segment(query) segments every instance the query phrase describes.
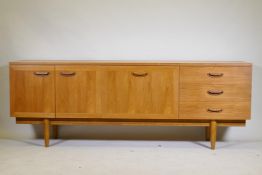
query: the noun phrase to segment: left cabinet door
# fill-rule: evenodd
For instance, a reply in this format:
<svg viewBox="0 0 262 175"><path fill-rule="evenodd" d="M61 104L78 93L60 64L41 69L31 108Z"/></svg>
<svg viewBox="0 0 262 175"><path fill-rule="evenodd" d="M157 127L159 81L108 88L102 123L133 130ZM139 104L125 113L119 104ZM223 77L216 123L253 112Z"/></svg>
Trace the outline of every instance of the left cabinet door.
<svg viewBox="0 0 262 175"><path fill-rule="evenodd" d="M55 118L55 84L54 65L10 65L10 97L11 115L15 117L51 118Z"/></svg>

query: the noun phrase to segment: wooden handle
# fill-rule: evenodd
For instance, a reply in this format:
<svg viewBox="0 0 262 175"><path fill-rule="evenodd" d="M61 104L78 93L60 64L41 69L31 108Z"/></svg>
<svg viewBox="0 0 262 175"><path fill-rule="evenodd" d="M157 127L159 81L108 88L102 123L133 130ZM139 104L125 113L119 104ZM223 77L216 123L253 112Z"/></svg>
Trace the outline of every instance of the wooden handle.
<svg viewBox="0 0 262 175"><path fill-rule="evenodd" d="M208 107L207 111L213 113L219 113L223 111L223 109L209 108Z"/></svg>
<svg viewBox="0 0 262 175"><path fill-rule="evenodd" d="M209 90L206 92L210 95L220 95L224 93L224 91L222 90Z"/></svg>
<svg viewBox="0 0 262 175"><path fill-rule="evenodd" d="M65 72L60 72L60 75L65 76L74 76L76 73L72 71L63 71Z"/></svg>
<svg viewBox="0 0 262 175"><path fill-rule="evenodd" d="M34 72L34 75L39 76L45 76L49 75L49 72L47 71L38 71Z"/></svg>
<svg viewBox="0 0 262 175"><path fill-rule="evenodd" d="M221 73L208 73L207 75L210 77L215 77L213 78L220 77L221 77L225 74Z"/></svg>
<svg viewBox="0 0 262 175"><path fill-rule="evenodd" d="M132 72L132 75L138 77L144 77L148 75L148 73L144 72L141 73L137 72Z"/></svg>

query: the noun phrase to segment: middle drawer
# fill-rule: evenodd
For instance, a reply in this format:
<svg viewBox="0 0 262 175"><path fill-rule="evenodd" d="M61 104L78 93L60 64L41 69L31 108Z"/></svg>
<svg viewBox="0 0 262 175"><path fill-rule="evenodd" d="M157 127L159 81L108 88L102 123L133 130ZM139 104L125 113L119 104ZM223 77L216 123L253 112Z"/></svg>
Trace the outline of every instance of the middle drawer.
<svg viewBox="0 0 262 175"><path fill-rule="evenodd" d="M249 84L225 84L227 85L219 84L200 84L186 83L182 83L180 89L180 100L185 102L194 101L221 101L225 102L230 101L228 102L237 101L247 101L249 100L251 95L249 89L250 89Z"/></svg>

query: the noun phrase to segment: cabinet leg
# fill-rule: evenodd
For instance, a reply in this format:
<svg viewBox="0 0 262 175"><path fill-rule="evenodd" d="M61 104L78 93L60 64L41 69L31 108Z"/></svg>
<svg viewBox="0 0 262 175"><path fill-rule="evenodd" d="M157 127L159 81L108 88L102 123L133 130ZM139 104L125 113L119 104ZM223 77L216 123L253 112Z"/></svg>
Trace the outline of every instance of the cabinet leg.
<svg viewBox="0 0 262 175"><path fill-rule="evenodd" d="M205 128L205 140L208 141L210 140L210 127L208 126L206 127Z"/></svg>
<svg viewBox="0 0 262 175"><path fill-rule="evenodd" d="M44 133L45 147L48 147L49 145L50 130L49 129L50 123L49 119L44 119Z"/></svg>
<svg viewBox="0 0 262 175"><path fill-rule="evenodd" d="M216 141L217 129L217 125L216 121L211 121L210 124L210 135L211 149L214 150L216 145Z"/></svg>
<svg viewBox="0 0 262 175"><path fill-rule="evenodd" d="M53 128L53 135L54 139L58 139L58 133L59 131L58 132L58 128L59 130L58 125L54 125Z"/></svg>

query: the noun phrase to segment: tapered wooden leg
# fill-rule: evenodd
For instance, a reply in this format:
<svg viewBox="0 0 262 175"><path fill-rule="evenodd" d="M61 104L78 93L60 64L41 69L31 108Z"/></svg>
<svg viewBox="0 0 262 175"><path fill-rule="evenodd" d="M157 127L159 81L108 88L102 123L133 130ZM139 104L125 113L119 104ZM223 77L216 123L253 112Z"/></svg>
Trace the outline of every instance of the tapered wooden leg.
<svg viewBox="0 0 262 175"><path fill-rule="evenodd" d="M48 147L49 145L50 130L49 129L50 124L49 119L44 119L44 133L45 147Z"/></svg>
<svg viewBox="0 0 262 175"><path fill-rule="evenodd" d="M213 149L214 150L216 145L216 141L217 129L217 125L216 121L211 121L210 124L210 135L211 149Z"/></svg>
<svg viewBox="0 0 262 175"><path fill-rule="evenodd" d="M59 130L58 125L54 125L53 128L53 135L54 139L58 139L58 128Z"/></svg>
<svg viewBox="0 0 262 175"><path fill-rule="evenodd" d="M210 127L208 126L206 127L205 128L205 140L208 141L210 140Z"/></svg>

